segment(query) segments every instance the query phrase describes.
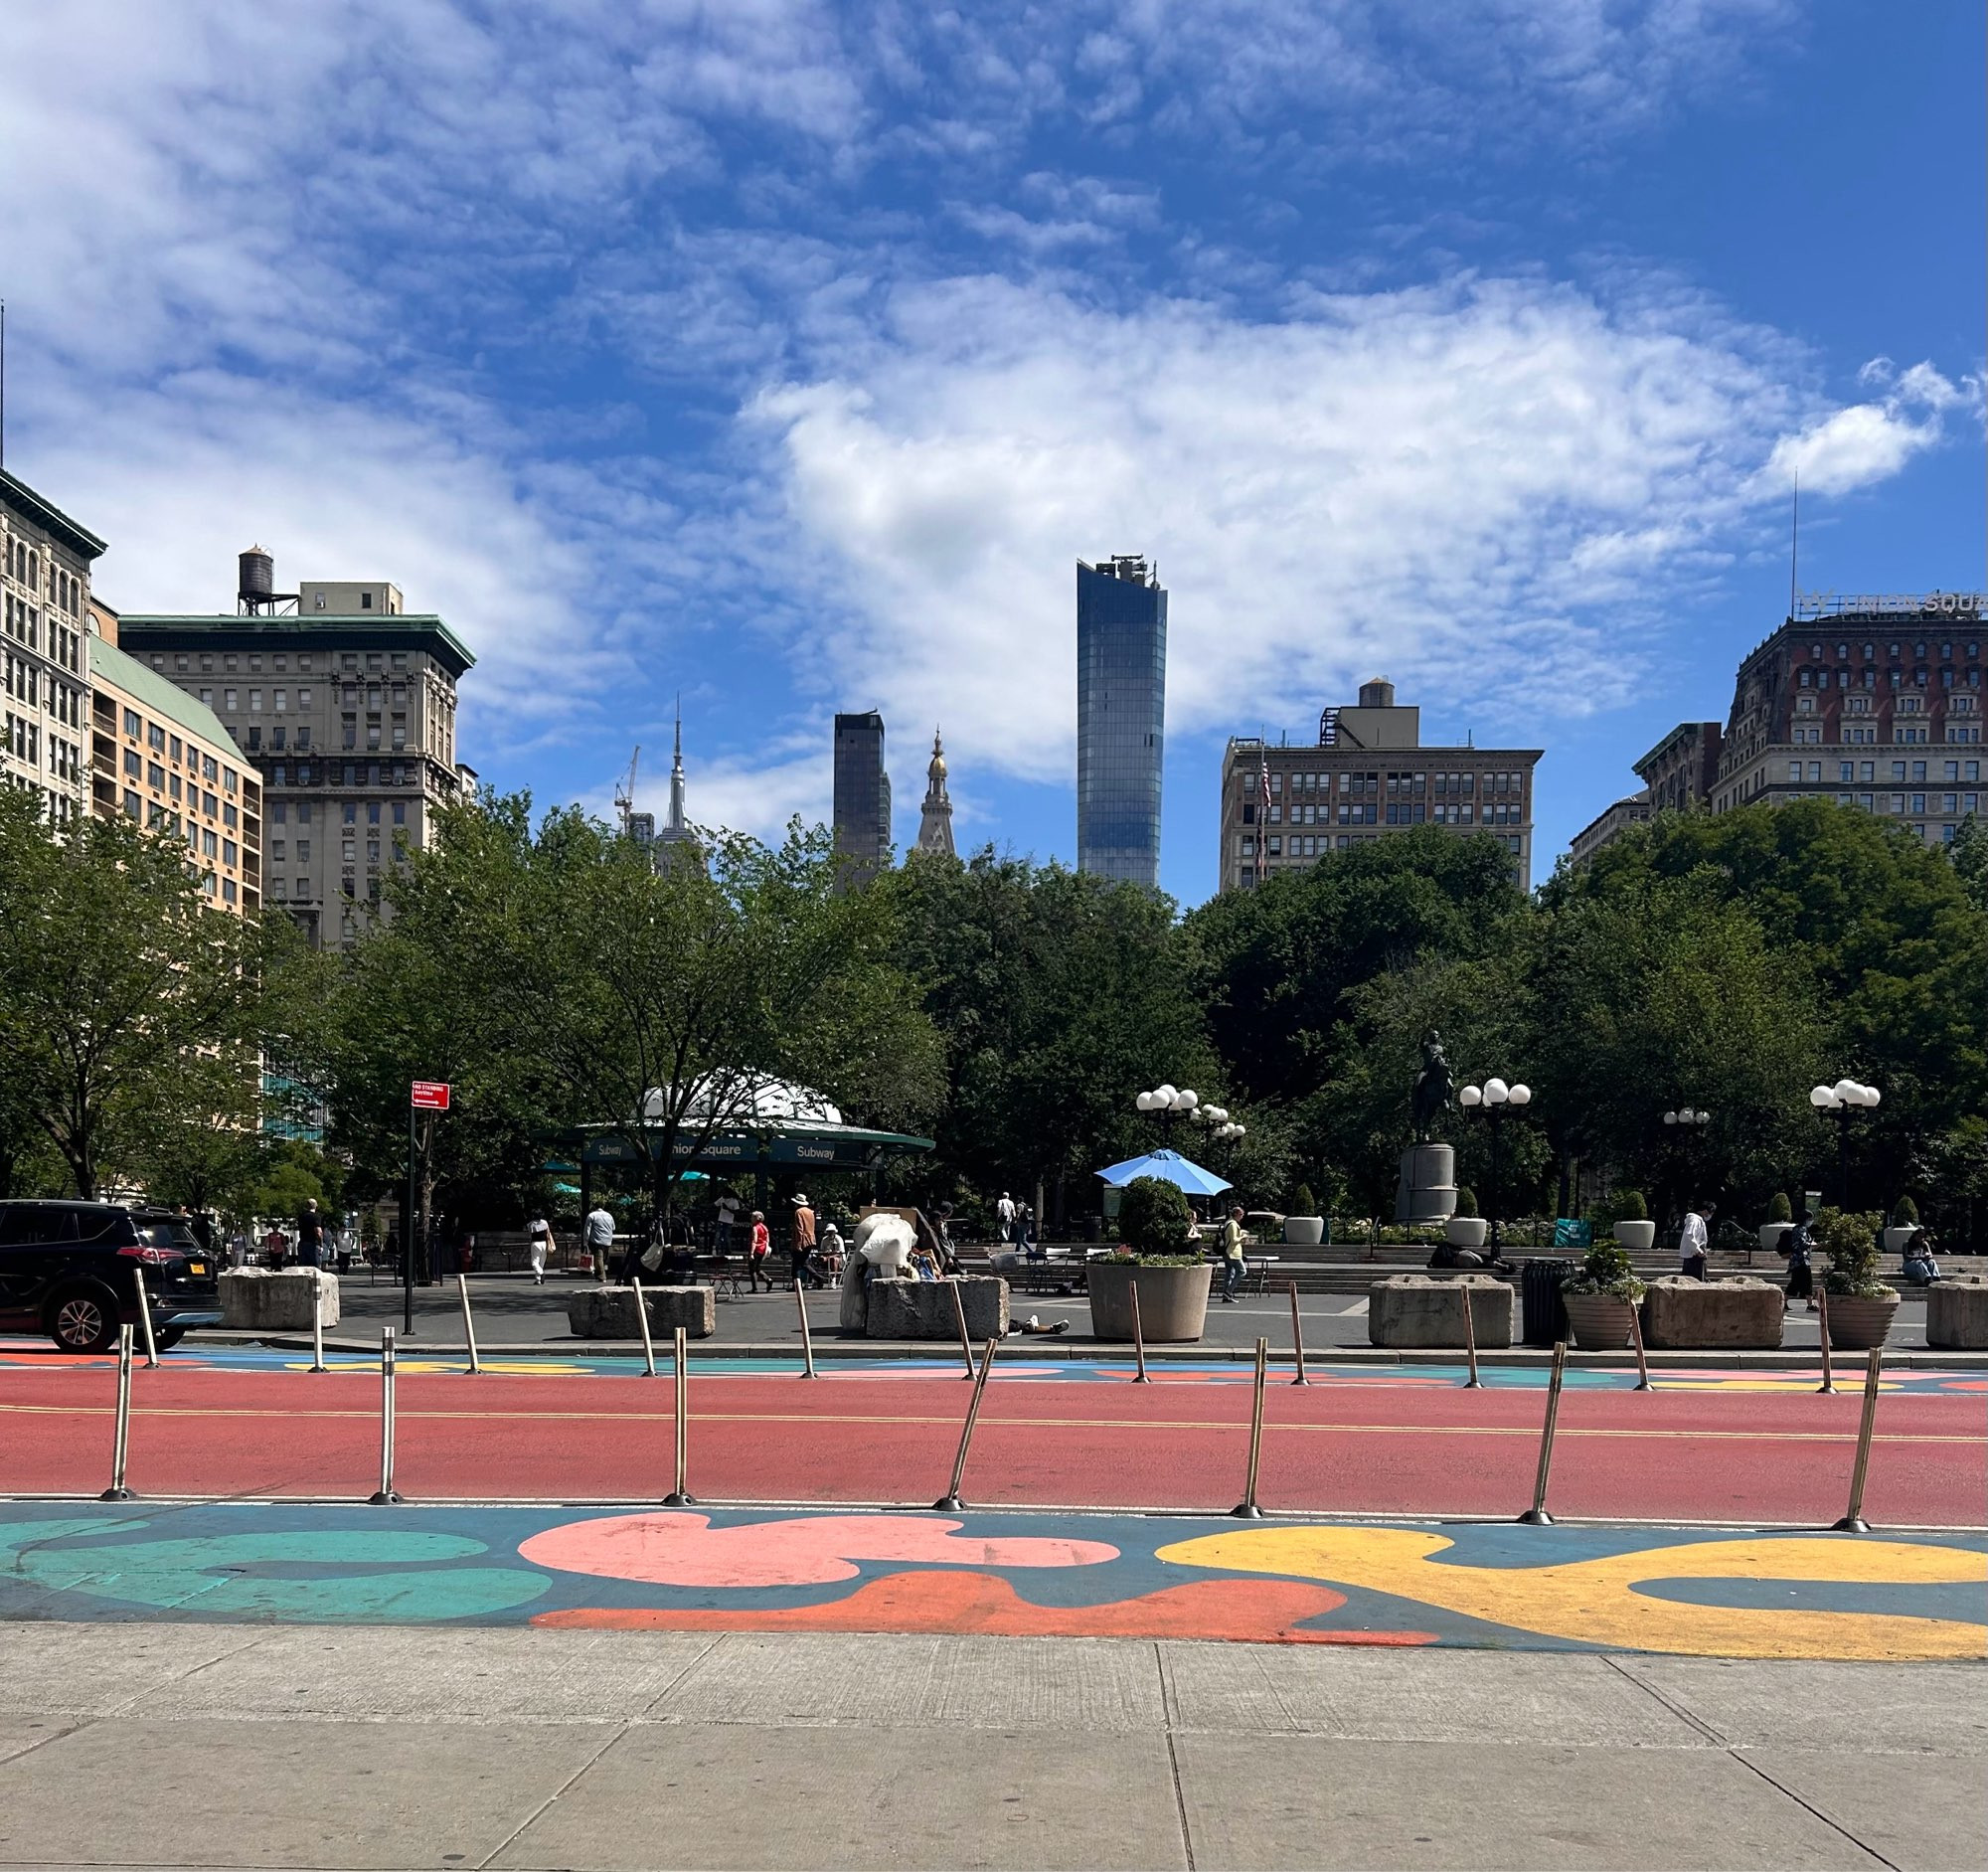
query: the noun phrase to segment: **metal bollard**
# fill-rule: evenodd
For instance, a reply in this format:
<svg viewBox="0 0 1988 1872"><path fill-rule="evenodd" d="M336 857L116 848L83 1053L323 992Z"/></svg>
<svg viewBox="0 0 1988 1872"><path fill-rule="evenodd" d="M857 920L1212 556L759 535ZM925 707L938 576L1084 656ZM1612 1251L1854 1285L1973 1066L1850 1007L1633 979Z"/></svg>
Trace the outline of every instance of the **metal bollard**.
<svg viewBox="0 0 1988 1872"><path fill-rule="evenodd" d="M328 1369L324 1362L323 1351L322 1291L314 1291L313 1308L313 1364L308 1368L311 1373L326 1373Z"/></svg>
<svg viewBox="0 0 1988 1872"><path fill-rule="evenodd" d="M137 1298L140 1321L142 1325L148 1368L156 1369L159 1362L152 1318L149 1305L149 1297L141 1266L134 1270L134 1282Z"/></svg>
<svg viewBox="0 0 1988 1872"><path fill-rule="evenodd" d="M1465 1389L1484 1388L1479 1372L1474 1331L1474 1318L1471 1288L1466 1276L1458 1284L1461 1295L1464 1334L1468 1373Z"/></svg>
<svg viewBox="0 0 1988 1872"><path fill-rule="evenodd" d="M687 1490L688 1410L686 1385L687 1341L686 1328L678 1326L673 1333L674 1488L664 1499L664 1505L674 1507L695 1505L695 1498Z"/></svg>
<svg viewBox="0 0 1988 1872"><path fill-rule="evenodd" d="M481 1368L465 1275L457 1274L466 1344L469 1362L466 1375L475 1375L480 1373Z"/></svg>
<svg viewBox="0 0 1988 1872"><path fill-rule="evenodd" d="M1834 1394L1831 1345L1828 1322L1827 1291L1819 1286L1816 1290L1822 1369L1822 1380L1818 1388L1818 1394Z"/></svg>
<svg viewBox="0 0 1988 1872"><path fill-rule="evenodd" d="M1845 1516L1832 1525L1835 1531L1866 1533L1871 1530L1862 1512L1880 1384L1883 1353L1882 1345L1869 1349L1860 1427L1853 1468L1849 1503Z"/></svg>
<svg viewBox="0 0 1988 1872"><path fill-rule="evenodd" d="M1143 1343L1142 1318L1139 1304L1136 1275L1135 1271L1127 1286L1131 1309L1135 1355L1135 1375L1131 1381L1135 1384L1147 1384L1151 1382L1146 1365Z"/></svg>
<svg viewBox="0 0 1988 1872"><path fill-rule="evenodd" d="M1263 1518L1257 1499L1258 1479L1267 1366L1267 1339L1259 1336L1256 1342L1251 1423L1244 1498L1232 1512L1233 1517L1251 1519Z"/></svg>
<svg viewBox="0 0 1988 1872"><path fill-rule="evenodd" d="M98 1498L105 1501L124 1501L134 1499L136 1494L126 1486L133 1348L132 1330L127 1324L119 1327L117 1382L114 1423L112 1475L110 1485Z"/></svg>
<svg viewBox="0 0 1988 1872"><path fill-rule="evenodd" d="M637 1275L630 1278L640 1337L643 1345L645 1365L645 1375L652 1377L657 1375L652 1335L646 1309L646 1299Z"/></svg>
<svg viewBox="0 0 1988 1872"><path fill-rule="evenodd" d="M964 1507L959 1494L971 1442L991 1368L999 1343L998 1338L990 1337L986 1342L964 1423L947 1492L932 1505L936 1510L957 1511Z"/></svg>
<svg viewBox="0 0 1988 1872"><path fill-rule="evenodd" d="M1554 1350L1533 1506L1518 1518L1521 1524L1536 1526L1551 1526L1554 1522L1546 1507L1557 1419L1564 1376L1567 1348L1565 1341L1557 1341Z"/></svg>
<svg viewBox="0 0 1988 1872"><path fill-rule="evenodd" d="M810 1324L806 1307L805 1295L797 1287L796 1294L800 1320L800 1329L803 1352L803 1368L800 1375L804 1378L814 1378L818 1376L813 1359Z"/></svg>
<svg viewBox="0 0 1988 1872"><path fill-rule="evenodd" d="M396 1404L396 1343L394 1327L383 1327L381 1358L382 1393L381 1410L381 1487L370 1499L370 1505L390 1505L402 1503L403 1498L394 1488Z"/></svg>
<svg viewBox="0 0 1988 1872"><path fill-rule="evenodd" d="M1291 1384L1298 1387L1308 1387L1310 1383L1306 1373L1305 1350L1302 1335L1297 1286L1293 1278L1289 1283L1289 1295L1292 1319L1292 1329L1296 1374Z"/></svg>
<svg viewBox="0 0 1988 1872"><path fill-rule="evenodd" d="M963 1378L970 1381L975 1375L973 1353L958 1278L950 1277L947 1283L951 1290L964 1366Z"/></svg>
<svg viewBox="0 0 1988 1872"><path fill-rule="evenodd" d="M1633 1388L1640 1392L1654 1391L1654 1387L1651 1381L1647 1364L1645 1347L1640 1320L1640 1308L1632 1302L1630 1310L1631 1335L1639 1374L1639 1383Z"/></svg>

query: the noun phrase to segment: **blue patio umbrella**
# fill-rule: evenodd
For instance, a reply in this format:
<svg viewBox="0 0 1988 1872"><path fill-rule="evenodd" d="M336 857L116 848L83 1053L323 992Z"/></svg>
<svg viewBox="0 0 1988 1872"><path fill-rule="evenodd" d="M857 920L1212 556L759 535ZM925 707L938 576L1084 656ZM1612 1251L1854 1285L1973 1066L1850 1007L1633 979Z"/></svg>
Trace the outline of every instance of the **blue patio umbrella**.
<svg viewBox="0 0 1988 1872"><path fill-rule="evenodd" d="M1174 1184L1190 1195L1210 1197L1231 1189L1231 1183L1169 1149L1163 1148L1095 1172L1109 1187L1120 1188L1139 1177L1155 1177Z"/></svg>

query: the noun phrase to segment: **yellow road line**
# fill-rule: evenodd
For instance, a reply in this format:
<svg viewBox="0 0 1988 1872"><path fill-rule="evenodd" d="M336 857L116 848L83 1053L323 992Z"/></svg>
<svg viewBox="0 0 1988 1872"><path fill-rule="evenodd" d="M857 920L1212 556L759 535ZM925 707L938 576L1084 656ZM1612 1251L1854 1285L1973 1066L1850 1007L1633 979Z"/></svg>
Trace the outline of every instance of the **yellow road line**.
<svg viewBox="0 0 1988 1872"><path fill-rule="evenodd" d="M1855 1444L1856 1433L1564 1428L1558 1437L1625 1440ZM1282 1433L1538 1438L1537 1427L1299 1423L1271 1423L1265 1428ZM958 1429L958 1417L711 1413L691 1412L692 1422L714 1424L871 1425ZM400 1420L434 1421L667 1423L673 1414L653 1412L520 1412L400 1410ZM1003 1418L988 1417L983 1425L1009 1428L1198 1431L1227 1434L1246 1429L1245 1423L1199 1420ZM133 1418L263 1418L377 1421L379 1412L329 1410L285 1411L134 1406ZM1879 1433L1874 1443L1981 1446L1988 1449L1988 1436ZM0 1404L0 1414L111 1417L109 1407L30 1406Z"/></svg>

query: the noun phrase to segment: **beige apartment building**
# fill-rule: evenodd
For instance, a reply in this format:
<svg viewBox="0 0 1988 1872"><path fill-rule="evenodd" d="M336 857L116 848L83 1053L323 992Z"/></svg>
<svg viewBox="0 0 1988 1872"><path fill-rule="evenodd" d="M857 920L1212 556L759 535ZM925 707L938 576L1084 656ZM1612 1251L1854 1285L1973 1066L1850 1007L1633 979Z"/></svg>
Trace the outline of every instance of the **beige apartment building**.
<svg viewBox="0 0 1988 1872"><path fill-rule="evenodd" d="M91 717L90 784L93 809L103 816L123 815L155 831L185 838L204 893L215 907L243 916L260 909L262 802L259 782L215 714L118 646L119 616L99 599L90 599L87 642Z"/></svg>
<svg viewBox="0 0 1988 1872"><path fill-rule="evenodd" d="M425 846L436 808L457 799L474 778L456 760L456 684L475 659L437 614L406 612L401 590L387 582L304 582L295 593L276 593L271 556L256 547L241 556L236 614L126 614L120 626L123 649L216 714L263 794L264 902L285 908L315 942L344 947L377 912L385 879L400 849Z"/></svg>
<svg viewBox="0 0 1988 1872"><path fill-rule="evenodd" d="M88 673L85 639L91 566L106 545L13 475L0 468L0 783L34 792L49 821L66 824L85 810L85 748L89 738Z"/></svg>
<svg viewBox="0 0 1988 1872"><path fill-rule="evenodd" d="M1258 738L1231 737L1222 778L1220 889L1252 889L1261 879L1415 825L1437 824L1468 834L1488 832L1507 846L1518 887L1530 890L1533 837L1533 770L1544 751L1422 746L1417 706L1396 704L1394 684L1382 678L1362 685L1357 705L1324 710L1317 745L1274 745Z"/></svg>

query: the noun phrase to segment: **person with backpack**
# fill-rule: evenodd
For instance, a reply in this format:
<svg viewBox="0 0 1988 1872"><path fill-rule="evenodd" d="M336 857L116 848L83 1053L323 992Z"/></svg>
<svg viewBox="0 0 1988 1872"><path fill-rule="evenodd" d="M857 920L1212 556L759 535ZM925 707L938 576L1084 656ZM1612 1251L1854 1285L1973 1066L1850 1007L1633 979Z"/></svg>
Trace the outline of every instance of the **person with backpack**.
<svg viewBox="0 0 1988 1872"><path fill-rule="evenodd" d="M532 1219L528 1224L527 1231L530 1262L534 1284L543 1286L548 1257L555 1247L551 1226L548 1218L542 1215Z"/></svg>
<svg viewBox="0 0 1988 1872"><path fill-rule="evenodd" d="M1783 1239L1780 1252L1786 1257L1788 1266L1787 1301L1790 1306L1798 1299L1806 1302L1807 1310L1816 1311L1811 1258L1812 1239L1809 1221L1804 1220L1791 1229Z"/></svg>

